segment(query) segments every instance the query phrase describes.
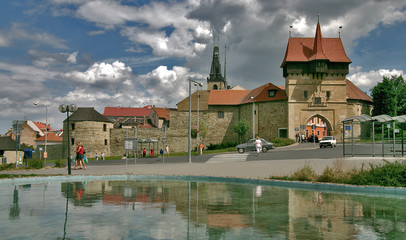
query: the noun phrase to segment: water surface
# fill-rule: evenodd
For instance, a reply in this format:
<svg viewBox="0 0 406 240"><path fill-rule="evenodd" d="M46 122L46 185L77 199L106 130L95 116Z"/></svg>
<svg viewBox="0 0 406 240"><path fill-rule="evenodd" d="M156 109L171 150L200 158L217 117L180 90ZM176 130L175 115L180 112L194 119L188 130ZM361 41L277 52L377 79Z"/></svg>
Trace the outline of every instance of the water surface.
<svg viewBox="0 0 406 240"><path fill-rule="evenodd" d="M362 194L335 193L308 189L304 190L274 186L238 183L170 180L134 179L136 180L114 180L12 184L0 184L0 227L1 239L406 239L406 211L405 196L385 196Z"/></svg>

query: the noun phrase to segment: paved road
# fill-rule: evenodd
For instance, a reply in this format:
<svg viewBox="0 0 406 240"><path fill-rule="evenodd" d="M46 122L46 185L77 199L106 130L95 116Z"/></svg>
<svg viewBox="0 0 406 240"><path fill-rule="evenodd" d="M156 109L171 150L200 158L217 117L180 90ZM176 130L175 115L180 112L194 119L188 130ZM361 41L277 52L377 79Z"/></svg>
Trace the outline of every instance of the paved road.
<svg viewBox="0 0 406 240"><path fill-rule="evenodd" d="M188 163L188 157L173 157L165 158L165 164L162 163L162 158L154 158L138 159L136 165L133 160L119 160L91 161L87 166L87 170L71 170L72 177L78 177L86 175L119 175L123 174L134 175L176 175L207 176L266 179L271 175L276 176L283 176L290 175L298 169L306 165L310 165L317 173L321 173L327 166L333 167L339 165L347 169L358 168L362 166L369 166L369 163L382 163L383 157L342 157L342 148L340 152L340 145L336 148L327 148L321 149L310 143L278 148L258 156L254 153L237 154L237 152L214 155L192 156L192 163ZM45 168L38 170L14 170L6 172L9 174L24 174L67 175L67 168ZM398 158L384 157L389 161L404 160L405 158Z"/></svg>

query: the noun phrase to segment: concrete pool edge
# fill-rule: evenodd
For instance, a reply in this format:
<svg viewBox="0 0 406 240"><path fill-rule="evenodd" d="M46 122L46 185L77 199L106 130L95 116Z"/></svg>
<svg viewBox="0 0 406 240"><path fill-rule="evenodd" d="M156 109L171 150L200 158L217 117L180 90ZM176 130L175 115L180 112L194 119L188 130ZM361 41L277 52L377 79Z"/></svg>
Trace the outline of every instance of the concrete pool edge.
<svg viewBox="0 0 406 240"><path fill-rule="evenodd" d="M288 188L297 190L312 191L358 195L363 195L406 199L406 188L398 187L366 186L360 186L354 185L311 182L290 181L266 179L244 178L228 177L206 176L180 175L123 175L98 175L86 176L82 175L68 176L55 176L33 177L29 177L5 179L0 179L0 185L5 185L10 184L15 185L53 183L58 182L98 181L148 180L169 181L186 181L209 182L258 185L282 188Z"/></svg>

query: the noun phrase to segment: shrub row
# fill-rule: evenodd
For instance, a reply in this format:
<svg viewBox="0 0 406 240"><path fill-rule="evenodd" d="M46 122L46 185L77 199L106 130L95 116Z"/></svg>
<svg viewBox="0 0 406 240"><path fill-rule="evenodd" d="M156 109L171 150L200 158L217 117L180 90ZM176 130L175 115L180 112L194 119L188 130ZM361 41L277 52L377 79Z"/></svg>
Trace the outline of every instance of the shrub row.
<svg viewBox="0 0 406 240"><path fill-rule="evenodd" d="M290 180L320 182L339 183L357 185L369 185L395 187L406 187L406 162L391 162L385 161L385 164L370 164L368 170L363 167L360 170L354 169L347 171L343 170L342 167L334 166L336 167L326 167L321 175L317 175L315 171L308 165L306 165L302 168L294 172L291 177L283 176L285 177L271 176L271 179Z"/></svg>
<svg viewBox="0 0 406 240"><path fill-rule="evenodd" d="M209 144L211 145L207 146L207 150L215 150L228 148L233 147L234 147L238 144L235 142L223 142L225 143L215 144Z"/></svg>

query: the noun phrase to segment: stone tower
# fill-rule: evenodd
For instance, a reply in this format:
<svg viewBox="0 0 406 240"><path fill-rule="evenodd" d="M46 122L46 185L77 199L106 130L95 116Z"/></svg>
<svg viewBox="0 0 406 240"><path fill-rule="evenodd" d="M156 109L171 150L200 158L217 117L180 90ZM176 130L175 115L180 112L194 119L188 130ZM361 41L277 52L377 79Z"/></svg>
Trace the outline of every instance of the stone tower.
<svg viewBox="0 0 406 240"><path fill-rule="evenodd" d="M214 46L213 51L213 55L209 77L207 79L207 90L223 90L227 89L227 84L225 79L222 75L221 71L221 67L219 53L219 48L218 46Z"/></svg>
<svg viewBox="0 0 406 240"><path fill-rule="evenodd" d="M346 75L348 74L351 61L347 56L340 38L323 38L319 21L317 22L315 38L296 38L290 37L288 43L284 59L281 65L285 79L285 87L288 98L288 137L294 139L296 134L304 130L303 126L316 117L323 120L327 125L327 135L341 136L341 121L347 117Z"/></svg>

